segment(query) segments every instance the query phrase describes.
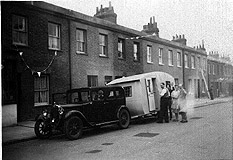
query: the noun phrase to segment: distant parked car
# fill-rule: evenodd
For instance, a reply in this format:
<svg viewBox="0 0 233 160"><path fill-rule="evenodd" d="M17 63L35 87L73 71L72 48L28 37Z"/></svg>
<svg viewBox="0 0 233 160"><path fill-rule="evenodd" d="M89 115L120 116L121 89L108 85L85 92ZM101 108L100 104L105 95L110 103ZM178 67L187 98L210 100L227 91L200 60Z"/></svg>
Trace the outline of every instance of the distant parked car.
<svg viewBox="0 0 233 160"><path fill-rule="evenodd" d="M95 87L74 89L68 90L63 98L65 98L65 103L57 104L55 103L48 108L43 110L42 114L37 118L34 129L36 136L40 138L48 138L52 134L54 130L59 130L63 132L68 138L72 140L80 138L83 132L83 129L93 127L117 123L120 128L126 128L129 126L131 117L129 110L126 105L125 93L123 88L118 86L114 86L110 87ZM55 94L53 98L57 97Z"/></svg>

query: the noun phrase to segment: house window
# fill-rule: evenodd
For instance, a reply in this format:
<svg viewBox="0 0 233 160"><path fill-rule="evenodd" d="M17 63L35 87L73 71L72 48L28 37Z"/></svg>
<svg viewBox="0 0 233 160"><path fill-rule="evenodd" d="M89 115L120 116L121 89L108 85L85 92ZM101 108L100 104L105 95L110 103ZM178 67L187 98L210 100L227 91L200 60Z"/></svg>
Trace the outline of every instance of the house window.
<svg viewBox="0 0 233 160"><path fill-rule="evenodd" d="M99 34L99 55L102 56L106 57L107 55L107 36L102 34Z"/></svg>
<svg viewBox="0 0 233 160"><path fill-rule="evenodd" d="M199 66L201 65L201 61L200 57L198 57L197 66L198 68L202 68Z"/></svg>
<svg viewBox="0 0 233 160"><path fill-rule="evenodd" d="M188 55L186 53L184 58L185 60L185 68L188 68Z"/></svg>
<svg viewBox="0 0 233 160"><path fill-rule="evenodd" d="M148 63L152 63L152 47L151 46L147 46L147 61Z"/></svg>
<svg viewBox="0 0 233 160"><path fill-rule="evenodd" d="M105 76L105 84L106 84L112 81L112 76Z"/></svg>
<svg viewBox="0 0 233 160"><path fill-rule="evenodd" d="M27 22L26 18L21 16L13 15L12 20L12 34L13 44L23 45L27 45L28 43L28 37Z"/></svg>
<svg viewBox="0 0 233 160"><path fill-rule="evenodd" d="M205 93L205 83L203 79L202 80L202 93Z"/></svg>
<svg viewBox="0 0 233 160"><path fill-rule="evenodd" d="M85 54L86 50L86 31L78 29L76 31L76 53Z"/></svg>
<svg viewBox="0 0 233 160"><path fill-rule="evenodd" d="M172 50L168 50L168 62L169 66L173 66L173 51Z"/></svg>
<svg viewBox="0 0 233 160"><path fill-rule="evenodd" d="M194 69L195 69L195 56L191 56L191 68Z"/></svg>
<svg viewBox="0 0 233 160"><path fill-rule="evenodd" d="M48 23L48 35L49 49L61 50L60 49L60 26L56 24L52 23Z"/></svg>
<svg viewBox="0 0 233 160"><path fill-rule="evenodd" d="M34 100L35 106L40 105L50 104L49 103L49 76L47 75L41 75L40 77L36 76L34 78Z"/></svg>
<svg viewBox="0 0 233 160"><path fill-rule="evenodd" d="M119 38L118 41L118 57L119 59L123 59L124 57L124 40Z"/></svg>
<svg viewBox="0 0 233 160"><path fill-rule="evenodd" d="M209 63L208 66L208 73L211 74L211 68Z"/></svg>
<svg viewBox="0 0 233 160"><path fill-rule="evenodd" d="M132 97L132 87L131 86L127 86L125 87L124 88L126 98L127 97Z"/></svg>
<svg viewBox="0 0 233 160"><path fill-rule="evenodd" d="M159 48L159 64L163 64L163 57L162 59L163 55L163 49L161 48Z"/></svg>
<svg viewBox="0 0 233 160"><path fill-rule="evenodd" d="M115 79L118 79L124 77L122 76L115 76Z"/></svg>
<svg viewBox="0 0 233 160"><path fill-rule="evenodd" d="M213 75L215 75L215 65L214 64L212 65L213 71Z"/></svg>
<svg viewBox="0 0 233 160"><path fill-rule="evenodd" d="M87 76L88 80L88 87L98 86L98 76L93 75L89 75Z"/></svg>
<svg viewBox="0 0 233 160"><path fill-rule="evenodd" d="M139 43L134 42L133 47L134 51L133 51L134 53L133 58L134 56L134 61L139 61L140 60L139 53Z"/></svg>
<svg viewBox="0 0 233 160"><path fill-rule="evenodd" d="M206 66L207 68L206 64L206 60L207 59L203 58L203 68L202 66L203 70L206 70Z"/></svg>
<svg viewBox="0 0 233 160"><path fill-rule="evenodd" d="M177 52L177 66L180 67L181 67L181 53L179 52Z"/></svg>

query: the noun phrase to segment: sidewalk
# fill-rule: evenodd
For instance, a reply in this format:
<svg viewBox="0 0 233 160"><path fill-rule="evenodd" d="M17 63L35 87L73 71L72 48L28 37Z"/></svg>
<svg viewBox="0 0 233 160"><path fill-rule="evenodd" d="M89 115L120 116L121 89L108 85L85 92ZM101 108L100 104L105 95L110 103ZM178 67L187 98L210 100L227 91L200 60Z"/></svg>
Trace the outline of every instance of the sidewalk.
<svg viewBox="0 0 233 160"><path fill-rule="evenodd" d="M2 130L2 145L7 145L22 142L31 140L36 139L36 137L34 131L34 127L35 121L27 121L25 122L21 122L14 126L7 127L3 127ZM225 97L223 98L217 98L213 100L207 99L208 98L199 99L195 99L194 102L195 103L194 108L198 108L214 104L224 103L233 100L233 97Z"/></svg>

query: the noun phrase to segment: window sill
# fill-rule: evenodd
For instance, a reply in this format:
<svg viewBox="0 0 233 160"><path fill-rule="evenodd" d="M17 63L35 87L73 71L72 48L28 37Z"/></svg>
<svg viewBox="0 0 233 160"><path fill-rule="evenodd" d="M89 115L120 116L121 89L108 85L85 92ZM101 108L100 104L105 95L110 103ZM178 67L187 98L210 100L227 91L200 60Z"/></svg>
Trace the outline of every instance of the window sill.
<svg viewBox="0 0 233 160"><path fill-rule="evenodd" d="M14 45L18 46L16 45L21 46L28 47L28 44L18 43L17 42L13 42L13 46Z"/></svg>
<svg viewBox="0 0 233 160"><path fill-rule="evenodd" d="M171 64L167 65L170 67L174 67L174 65L169 65Z"/></svg>
<svg viewBox="0 0 233 160"><path fill-rule="evenodd" d="M159 65L164 66L164 64L163 63L159 63Z"/></svg>
<svg viewBox="0 0 233 160"><path fill-rule="evenodd" d="M153 62L146 62L149 64L153 64Z"/></svg>
<svg viewBox="0 0 233 160"><path fill-rule="evenodd" d="M118 57L119 60L124 60L124 58L122 57Z"/></svg>
<svg viewBox="0 0 233 160"><path fill-rule="evenodd" d="M108 58L108 56L100 54L99 53L99 57L106 58Z"/></svg>
<svg viewBox="0 0 233 160"><path fill-rule="evenodd" d="M87 53L86 52L82 52L76 51L76 54L81 55L87 55Z"/></svg>
<svg viewBox="0 0 233 160"><path fill-rule="evenodd" d="M61 51L61 49L53 48L47 48L50 50L57 51Z"/></svg>
<svg viewBox="0 0 233 160"><path fill-rule="evenodd" d="M34 103L34 107L45 106L50 104L46 102L45 102L43 103Z"/></svg>
<svg viewBox="0 0 233 160"><path fill-rule="evenodd" d="M178 65L178 66L176 67L181 68L183 67Z"/></svg>

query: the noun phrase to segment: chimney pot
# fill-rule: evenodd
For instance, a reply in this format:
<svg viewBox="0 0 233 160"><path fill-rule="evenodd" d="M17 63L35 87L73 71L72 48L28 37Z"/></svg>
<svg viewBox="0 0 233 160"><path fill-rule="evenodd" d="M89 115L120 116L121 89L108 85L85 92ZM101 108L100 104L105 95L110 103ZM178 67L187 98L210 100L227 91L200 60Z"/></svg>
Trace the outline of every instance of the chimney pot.
<svg viewBox="0 0 233 160"><path fill-rule="evenodd" d="M181 35L179 35L179 39L181 39Z"/></svg>

